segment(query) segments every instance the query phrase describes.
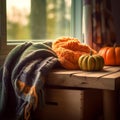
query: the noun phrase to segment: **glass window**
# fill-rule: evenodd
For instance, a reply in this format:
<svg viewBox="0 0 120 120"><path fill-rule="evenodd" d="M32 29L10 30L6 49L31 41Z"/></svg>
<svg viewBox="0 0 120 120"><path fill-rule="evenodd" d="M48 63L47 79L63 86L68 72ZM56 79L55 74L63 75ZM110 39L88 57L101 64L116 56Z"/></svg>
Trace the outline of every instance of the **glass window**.
<svg viewBox="0 0 120 120"><path fill-rule="evenodd" d="M71 4L72 0L6 0L7 8L7 41L17 41L17 42L21 41L34 40L34 41L50 39L54 39L61 36L71 36Z"/></svg>

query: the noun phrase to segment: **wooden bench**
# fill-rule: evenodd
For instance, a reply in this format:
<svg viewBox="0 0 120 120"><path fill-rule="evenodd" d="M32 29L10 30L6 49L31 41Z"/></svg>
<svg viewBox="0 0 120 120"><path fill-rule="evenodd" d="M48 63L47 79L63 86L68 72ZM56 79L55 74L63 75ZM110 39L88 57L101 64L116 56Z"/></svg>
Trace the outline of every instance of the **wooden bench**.
<svg viewBox="0 0 120 120"><path fill-rule="evenodd" d="M60 89L75 90L82 90L82 88L85 92L84 93L84 111L90 112L91 111L89 110L94 108L93 104L90 109L89 106L92 103L87 103L89 102L88 98L94 94L92 94L93 92L91 91L97 90L102 93L102 98L103 112L104 120L116 120L120 119L119 116L119 98L120 80L120 66L105 66L103 70L102 71L94 72L90 72L78 70L72 70L58 69L54 70L51 72L49 74L46 78L46 86L52 88ZM95 97L94 98L95 100ZM84 120L84 117L83 118Z"/></svg>

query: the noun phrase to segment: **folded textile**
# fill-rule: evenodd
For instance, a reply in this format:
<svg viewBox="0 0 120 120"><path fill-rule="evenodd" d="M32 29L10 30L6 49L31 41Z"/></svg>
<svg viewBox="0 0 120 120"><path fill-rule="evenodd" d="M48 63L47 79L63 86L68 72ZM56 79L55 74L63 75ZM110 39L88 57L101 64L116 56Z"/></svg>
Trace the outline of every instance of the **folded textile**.
<svg viewBox="0 0 120 120"><path fill-rule="evenodd" d="M51 47L44 43L39 43L35 44L35 43L28 42L17 46L13 49L10 52L6 58L4 63L0 71L0 90L1 88L0 97L0 119L5 120L30 120L33 112L39 107L40 107L45 104L44 103L44 86L45 80L44 82L45 75L49 73L51 69L55 67L55 66L58 62L57 56L51 48Z"/></svg>

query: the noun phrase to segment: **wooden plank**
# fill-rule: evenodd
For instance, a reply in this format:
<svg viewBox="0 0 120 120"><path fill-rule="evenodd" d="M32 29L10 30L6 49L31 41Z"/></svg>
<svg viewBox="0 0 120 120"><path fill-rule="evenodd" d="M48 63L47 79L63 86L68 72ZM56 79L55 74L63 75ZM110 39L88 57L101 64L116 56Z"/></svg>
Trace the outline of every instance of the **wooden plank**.
<svg viewBox="0 0 120 120"><path fill-rule="evenodd" d="M100 120L99 116L100 117L102 115L103 111L103 104L102 106L103 102L102 99L103 101L103 91L102 90L92 89L86 89L88 90L84 90L83 99L83 107L84 105L83 110L83 117L85 117L81 120Z"/></svg>
<svg viewBox="0 0 120 120"><path fill-rule="evenodd" d="M81 91L64 90L52 89L47 89L46 92L46 102L49 104L47 104L43 107L41 111L38 111L37 116L38 116L38 120L84 120L82 119L83 115L83 106L82 102L83 100L83 96ZM56 104L50 104L52 103L58 103ZM76 99L73 99L74 98Z"/></svg>
<svg viewBox="0 0 120 120"><path fill-rule="evenodd" d="M104 90L103 93L103 108L104 116L104 120L119 120L119 103L118 98L119 94L118 91L116 91Z"/></svg>
<svg viewBox="0 0 120 120"><path fill-rule="evenodd" d="M53 72L49 74L60 75L66 75L73 76L74 75L80 77L89 77L87 78L91 77L95 77L96 79L103 76L108 75L114 72L120 71L120 67L113 67L107 66L109 67L106 67L101 71L90 72L78 70L67 70L63 69L61 70L57 70L51 71Z"/></svg>
<svg viewBox="0 0 120 120"><path fill-rule="evenodd" d="M117 90L120 89L120 72L115 72L117 73L113 73L103 77L102 80L104 80L104 84L107 85L111 84L113 83L109 81L114 81L114 83L115 85L113 90ZM115 78L116 78L116 79L115 80ZM109 87L110 87L110 86L109 85Z"/></svg>
<svg viewBox="0 0 120 120"><path fill-rule="evenodd" d="M113 80L109 83L107 84L111 84L106 86L106 83L105 85L104 81L93 79L86 80L85 78L81 78L81 79L77 77L76 78L74 77L64 76L60 77L56 76L55 78L55 75L53 79L53 76L51 79L49 76L49 81L48 79L46 83L49 85L64 86L69 87L84 88L90 88L103 89L107 89L114 90L115 88L115 82Z"/></svg>
<svg viewBox="0 0 120 120"><path fill-rule="evenodd" d="M75 70L69 71L71 70L55 70L49 74L47 78L50 78L46 80L46 83L49 85L54 85L63 86L72 87L85 88L89 88L104 89L113 90L115 89L115 85L116 81L114 81L120 77L120 67L114 67L109 66L105 67L102 71L96 72L89 72L77 70L73 71Z"/></svg>

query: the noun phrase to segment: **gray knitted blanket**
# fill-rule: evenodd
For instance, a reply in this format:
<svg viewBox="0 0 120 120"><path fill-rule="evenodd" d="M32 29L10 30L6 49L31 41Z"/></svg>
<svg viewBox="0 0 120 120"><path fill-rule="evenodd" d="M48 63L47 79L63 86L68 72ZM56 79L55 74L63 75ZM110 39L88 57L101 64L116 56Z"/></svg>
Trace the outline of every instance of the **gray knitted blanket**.
<svg viewBox="0 0 120 120"><path fill-rule="evenodd" d="M43 79L49 72L57 63L58 62L56 54L52 51L51 47L44 43L40 43L34 44L30 42L29 43L25 43L17 46L13 49L10 52L6 58L4 63L0 71L0 120L32 120L33 117L34 119L34 111L44 105L44 85L45 81Z"/></svg>

